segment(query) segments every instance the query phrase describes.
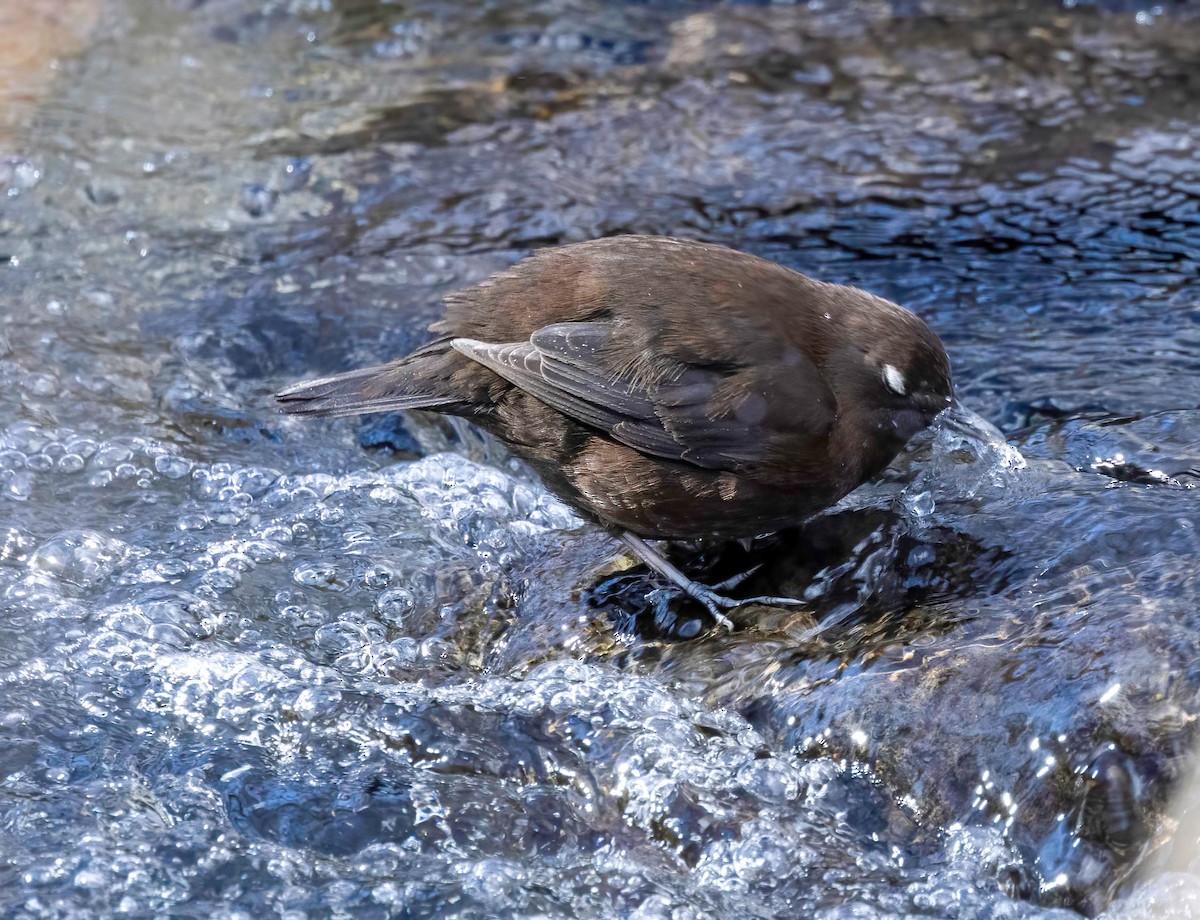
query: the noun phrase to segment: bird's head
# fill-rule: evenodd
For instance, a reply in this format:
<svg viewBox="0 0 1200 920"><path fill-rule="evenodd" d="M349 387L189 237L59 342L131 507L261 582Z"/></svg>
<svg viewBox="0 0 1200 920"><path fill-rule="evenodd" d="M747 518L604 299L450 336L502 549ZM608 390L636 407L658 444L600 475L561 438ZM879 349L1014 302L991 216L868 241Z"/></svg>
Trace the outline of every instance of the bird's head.
<svg viewBox="0 0 1200 920"><path fill-rule="evenodd" d="M839 416L851 423L855 436L871 443L866 466L881 469L917 433L930 425L936 417L954 404L954 392L948 357L941 342L920 317L891 303L873 298L869 309L848 317L845 339L830 357L831 385L837 395Z"/></svg>

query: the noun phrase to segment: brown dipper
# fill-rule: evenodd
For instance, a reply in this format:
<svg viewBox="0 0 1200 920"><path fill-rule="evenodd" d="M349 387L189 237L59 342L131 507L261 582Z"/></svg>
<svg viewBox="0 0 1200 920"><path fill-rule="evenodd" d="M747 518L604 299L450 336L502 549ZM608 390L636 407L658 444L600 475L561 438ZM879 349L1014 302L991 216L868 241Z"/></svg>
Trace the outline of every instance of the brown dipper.
<svg viewBox="0 0 1200 920"><path fill-rule="evenodd" d="M296 384L276 396L285 413L313 416L347 416L382 411L425 409L464 417L498 437L532 466L550 490L623 541L652 568L703 603L720 623L731 625L720 611L753 602L797 603L789 598L730 599L684 575L644 540L750 537L802 522L882 471L906 442L953 402L949 363L941 342L920 318L893 303L852 287L823 283L763 259L723 247L662 237L622 236L549 249L446 299L446 317L431 327L437 339L392 363Z"/></svg>

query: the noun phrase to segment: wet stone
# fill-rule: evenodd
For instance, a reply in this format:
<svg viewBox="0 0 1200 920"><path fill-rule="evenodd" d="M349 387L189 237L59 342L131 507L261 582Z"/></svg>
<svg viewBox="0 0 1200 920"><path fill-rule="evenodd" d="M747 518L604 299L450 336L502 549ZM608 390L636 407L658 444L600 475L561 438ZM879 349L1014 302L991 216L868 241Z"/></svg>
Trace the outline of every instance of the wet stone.
<svg viewBox="0 0 1200 920"><path fill-rule="evenodd" d="M407 428L402 417L398 414L391 414L370 419L363 424L359 431L358 439L361 446L368 449L383 448L402 456L420 456L423 452L420 444Z"/></svg>

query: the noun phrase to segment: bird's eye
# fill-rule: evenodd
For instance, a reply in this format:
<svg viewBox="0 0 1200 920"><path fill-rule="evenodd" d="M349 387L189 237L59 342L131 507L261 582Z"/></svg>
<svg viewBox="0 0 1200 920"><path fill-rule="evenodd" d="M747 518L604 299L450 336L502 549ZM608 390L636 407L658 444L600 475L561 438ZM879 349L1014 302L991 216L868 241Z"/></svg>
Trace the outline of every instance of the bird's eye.
<svg viewBox="0 0 1200 920"><path fill-rule="evenodd" d="M890 391L897 395L903 396L907 394L906 382L902 373L893 365L888 364L883 366L882 373L882 378L885 385Z"/></svg>

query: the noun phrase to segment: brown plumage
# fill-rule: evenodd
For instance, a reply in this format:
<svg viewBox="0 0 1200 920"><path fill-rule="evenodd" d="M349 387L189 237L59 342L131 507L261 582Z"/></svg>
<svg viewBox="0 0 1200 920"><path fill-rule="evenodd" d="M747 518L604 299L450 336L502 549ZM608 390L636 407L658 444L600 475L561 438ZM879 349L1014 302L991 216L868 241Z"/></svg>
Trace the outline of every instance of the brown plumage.
<svg viewBox="0 0 1200 920"><path fill-rule="evenodd" d="M948 360L940 342L922 320L897 305L854 288L820 282L765 260L718 246L658 237L624 236L549 249L446 299L446 317L430 328L441 337L405 357L385 365L298 384L277 395L285 413L329 417L417 407L462 416L499 437L534 468L549 488L590 518L622 536L649 564L705 603L720 621L718 609L739 604L687 579L641 540L752 536L802 522L883 470L907 440L953 401Z"/></svg>

